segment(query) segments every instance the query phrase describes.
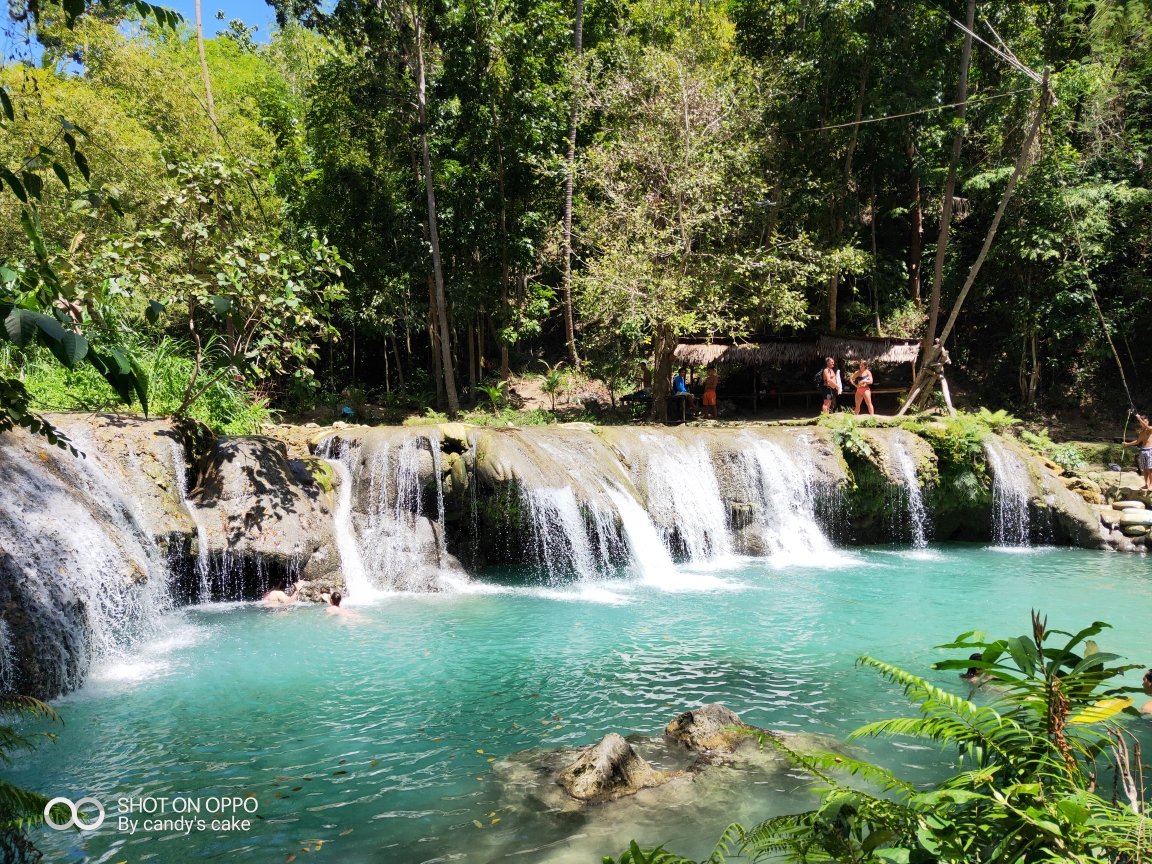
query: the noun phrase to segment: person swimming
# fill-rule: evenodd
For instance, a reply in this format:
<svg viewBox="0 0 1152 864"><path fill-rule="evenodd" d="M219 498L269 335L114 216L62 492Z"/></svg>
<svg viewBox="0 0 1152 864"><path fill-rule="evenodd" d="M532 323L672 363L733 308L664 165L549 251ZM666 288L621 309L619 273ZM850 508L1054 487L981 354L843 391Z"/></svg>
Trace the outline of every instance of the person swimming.
<svg viewBox="0 0 1152 864"><path fill-rule="evenodd" d="M284 605L296 603L298 599L299 587L299 583L294 583L291 592L285 592L285 582L281 580L273 585L272 590L268 591L262 599L264 603L271 605Z"/></svg>
<svg viewBox="0 0 1152 864"><path fill-rule="evenodd" d="M355 614L351 611L340 606L343 598L340 592L334 591L330 593L323 593L320 598L328 603L327 613L331 615L346 615Z"/></svg>
<svg viewBox="0 0 1152 864"><path fill-rule="evenodd" d="M980 681L983 675L980 669L976 667L970 667L960 676L962 680L975 683ZM978 652L970 655L969 661L983 661L982 653Z"/></svg>

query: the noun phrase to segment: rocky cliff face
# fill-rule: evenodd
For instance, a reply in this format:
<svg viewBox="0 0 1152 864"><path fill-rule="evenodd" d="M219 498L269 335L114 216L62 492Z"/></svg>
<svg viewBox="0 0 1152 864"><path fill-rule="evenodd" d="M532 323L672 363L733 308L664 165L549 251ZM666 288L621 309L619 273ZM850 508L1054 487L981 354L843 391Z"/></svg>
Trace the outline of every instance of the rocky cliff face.
<svg viewBox="0 0 1152 864"><path fill-rule="evenodd" d="M988 438L957 469L955 455L902 428L859 429L857 437L837 437L820 427L681 428L562 426L522 428L467 427L457 424L407 428L333 428L316 433L313 457L290 459L282 442L263 437L217 439L202 427L103 415L54 417L85 454L79 459L19 430L0 439L0 687L49 698L81 684L91 659L144 637L164 610L175 604L258 597L280 579L304 581L306 598L344 585L341 551L356 553L355 576L376 589L426 591L447 589L491 564L515 565L519 579L551 582L614 577L622 565L648 580L674 576L673 558L699 562L729 555L811 556L838 542L918 542L957 536L1008 543L1057 542L1096 548L1138 548L1152 517L1122 516L1123 503L1105 508L1103 494L1004 439Z"/></svg>

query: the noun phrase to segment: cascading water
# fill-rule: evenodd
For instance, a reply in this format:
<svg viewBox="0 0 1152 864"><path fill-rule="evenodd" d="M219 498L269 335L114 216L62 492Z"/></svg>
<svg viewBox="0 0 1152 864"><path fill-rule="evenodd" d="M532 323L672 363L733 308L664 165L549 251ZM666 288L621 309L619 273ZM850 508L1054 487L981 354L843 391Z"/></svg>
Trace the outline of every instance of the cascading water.
<svg viewBox="0 0 1152 864"><path fill-rule="evenodd" d="M425 590L432 588L445 553L443 491L439 470L440 444L436 436L413 435L406 438L397 446L385 441L376 448L367 467L368 473L367 506L357 533L353 514L353 488L361 477L360 447L349 447L345 442L334 455L331 438L325 440L317 452L323 457L340 463L347 473L348 505L347 534L342 542L355 542L364 579L362 590ZM438 512L434 518L425 514L424 480L430 474L434 474Z"/></svg>
<svg viewBox="0 0 1152 864"><path fill-rule="evenodd" d="M900 436L894 436L889 441L889 453L903 480L904 500L913 548L922 549L926 547L929 527L929 522L915 463L905 443Z"/></svg>
<svg viewBox="0 0 1152 864"><path fill-rule="evenodd" d="M92 455L77 458L23 437L5 436L0 446L0 528L0 607L18 610L15 618L0 610L6 636L24 647L9 658L8 684L33 694L54 695L78 687L91 659L113 655L153 632L162 613L169 608L166 559L149 533L143 529L134 504L100 467L97 447L78 430L70 433L77 448Z"/></svg>
<svg viewBox="0 0 1152 864"><path fill-rule="evenodd" d="M737 483L752 505L751 526L758 536L757 553L773 556L803 557L828 551L832 547L821 531L815 516L816 477L814 467L806 451L807 440L799 439L799 455L795 457L777 443L757 436L745 436L741 441L744 445L735 462L739 472Z"/></svg>
<svg viewBox="0 0 1152 864"><path fill-rule="evenodd" d="M661 538L644 509L629 493L619 489L611 489L606 492L615 505L621 520L632 564L644 582L664 587L676 572L676 568Z"/></svg>
<svg viewBox="0 0 1152 864"><path fill-rule="evenodd" d="M590 543L584 518L572 489L565 487L521 490L521 503L528 518L529 546L528 551L532 563L543 569L549 582L554 584L561 581L570 573L583 582L601 576L599 565Z"/></svg>
<svg viewBox="0 0 1152 864"><path fill-rule="evenodd" d="M372 600L382 594L371 583L366 574L352 521L352 476L347 464L349 460L347 452L351 446L349 441L341 441L339 458L326 458L341 481L334 516L334 531L341 562L341 570L348 600L353 603L360 603Z"/></svg>
<svg viewBox="0 0 1152 864"><path fill-rule="evenodd" d="M641 439L648 449L645 470L648 512L664 536L664 541L669 550L683 555L695 563L708 559L729 556L732 551L725 508L707 445L703 442L685 445L670 435L642 434Z"/></svg>
<svg viewBox="0 0 1152 864"><path fill-rule="evenodd" d="M993 475L992 533L995 544L1003 546L1029 546L1031 530L1029 508L1032 484L1027 467L1018 455L1003 447L993 437L985 441L985 449Z"/></svg>
<svg viewBox="0 0 1152 864"><path fill-rule="evenodd" d="M189 499L185 466L185 454L183 446L175 438L171 440L171 453L173 460L178 496L187 511L195 526L197 537L197 548L195 568L200 585L200 597L206 599L210 598L210 566L209 543L207 531L200 518L193 502Z"/></svg>

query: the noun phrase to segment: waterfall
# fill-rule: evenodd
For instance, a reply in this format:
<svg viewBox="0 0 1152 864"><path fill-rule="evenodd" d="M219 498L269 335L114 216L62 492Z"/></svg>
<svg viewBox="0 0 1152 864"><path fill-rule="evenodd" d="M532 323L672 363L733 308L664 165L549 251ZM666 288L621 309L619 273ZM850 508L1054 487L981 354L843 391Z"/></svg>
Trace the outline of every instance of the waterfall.
<svg viewBox="0 0 1152 864"><path fill-rule="evenodd" d="M29 693L53 696L81 685L90 659L114 655L153 632L162 613L169 608L166 559L149 532L145 530L135 504L100 467L101 453L80 428L68 432L87 457L74 457L24 433L6 434L0 444L0 482L7 493L0 496L0 555L0 618L5 605L12 604L21 614L5 621L4 634L16 644L33 646L29 656L16 653L7 662L9 684Z"/></svg>
<svg viewBox="0 0 1152 864"><path fill-rule="evenodd" d="M727 557L732 551L725 508L707 445L703 440L687 446L671 435L656 435L644 433L639 437L648 450L646 465L646 493L649 514L663 532L665 545L672 551L682 554L693 562L700 562L712 557Z"/></svg>
<svg viewBox="0 0 1152 864"><path fill-rule="evenodd" d="M435 578L445 553L443 491L440 473L440 441L435 435L410 435L395 447L390 440L382 442L375 448L367 465L367 493L358 533L354 518L354 488L361 479L364 463L359 457L362 446L347 441L341 442L338 453L332 454L332 438L325 439L316 453L341 465L347 474L348 504L344 538L337 543L349 543L347 559L341 546L342 562L355 560L354 546L360 561L358 574L355 562L344 578L358 579L362 573L361 593L383 589L406 590L428 590L434 587ZM437 513L434 519L425 513L425 478L435 475Z"/></svg>
<svg viewBox="0 0 1152 864"><path fill-rule="evenodd" d="M648 515L632 495L622 489L609 489L607 493L615 505L621 520L632 563L643 581L649 584L662 585L675 572L675 566L657 531Z"/></svg>
<svg viewBox="0 0 1152 864"><path fill-rule="evenodd" d="M341 458L326 458L340 479L339 493L334 515L334 531L341 562L341 571L343 576L346 596L350 602L357 603L368 601L380 596L381 592L373 587L367 577L352 522L352 476L348 467L345 453L349 448L349 442L343 441L341 445Z"/></svg>
<svg viewBox="0 0 1152 864"><path fill-rule="evenodd" d="M745 445L735 460L739 469L738 484L752 505L751 526L758 536L758 553L773 556L802 557L827 551L832 547L821 531L815 516L816 475L814 466L803 445L809 442L801 437L801 455L796 459L777 443L757 436L744 436L742 441Z"/></svg>
<svg viewBox="0 0 1152 864"><path fill-rule="evenodd" d="M1029 546L1031 530L1029 508L1032 485L1027 466L1017 454L1004 447L992 437L985 441L985 449L992 471L993 486L992 529L994 543L1003 546Z"/></svg>
<svg viewBox="0 0 1152 864"><path fill-rule="evenodd" d="M903 480L905 503L911 531L912 546L917 549L924 549L927 545L928 519L915 463L903 439L897 435L889 439L889 453Z"/></svg>
<svg viewBox="0 0 1152 864"><path fill-rule="evenodd" d="M581 581L593 580L602 574L590 543L584 517L571 487L521 490L521 503L528 518L531 562L544 569L549 583L556 584L571 572Z"/></svg>
<svg viewBox="0 0 1152 864"><path fill-rule="evenodd" d="M209 543L207 531L200 518L197 509L188 496L186 465L184 448L174 437L171 441L171 450L178 497L195 525L197 537L196 573L200 583L200 597L204 600L210 599L210 564Z"/></svg>

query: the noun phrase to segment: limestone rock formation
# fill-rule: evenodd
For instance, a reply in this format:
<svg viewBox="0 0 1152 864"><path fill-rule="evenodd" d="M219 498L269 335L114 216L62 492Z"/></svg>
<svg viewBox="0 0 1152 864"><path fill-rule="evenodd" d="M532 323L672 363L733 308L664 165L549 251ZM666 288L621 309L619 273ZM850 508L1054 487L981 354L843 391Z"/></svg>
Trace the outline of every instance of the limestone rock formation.
<svg viewBox="0 0 1152 864"><path fill-rule="evenodd" d="M667 724L664 735L692 750L701 751L732 752L746 736L740 730L755 730L756 728L744 723L739 716L723 705L714 703L679 715Z"/></svg>
<svg viewBox="0 0 1152 864"><path fill-rule="evenodd" d="M198 483L189 496L196 509L196 516L207 533L208 551L223 580L243 579L242 596L258 596L272 578L302 579L326 591L343 585L332 523L332 501L307 463L290 463L284 443L268 438L255 436L219 439L197 465ZM241 567L240 573L226 573L233 566Z"/></svg>
<svg viewBox="0 0 1152 864"><path fill-rule="evenodd" d="M656 771L636 753L624 738L615 733L609 733L597 744L582 751L576 760L559 773L557 781L571 797L589 803L600 803L636 793L640 789L658 786L667 779L663 773Z"/></svg>

